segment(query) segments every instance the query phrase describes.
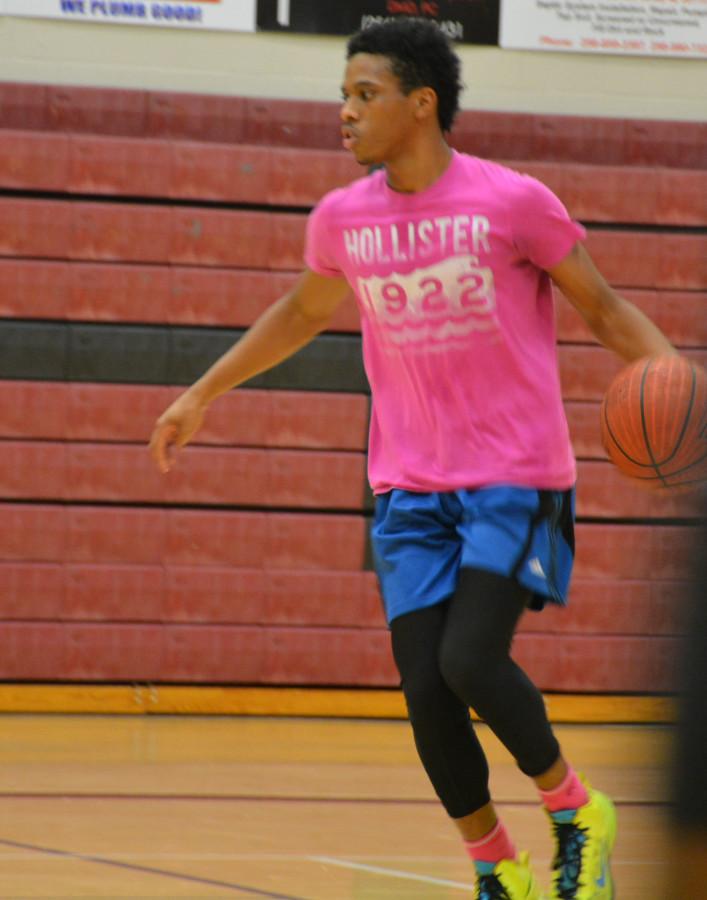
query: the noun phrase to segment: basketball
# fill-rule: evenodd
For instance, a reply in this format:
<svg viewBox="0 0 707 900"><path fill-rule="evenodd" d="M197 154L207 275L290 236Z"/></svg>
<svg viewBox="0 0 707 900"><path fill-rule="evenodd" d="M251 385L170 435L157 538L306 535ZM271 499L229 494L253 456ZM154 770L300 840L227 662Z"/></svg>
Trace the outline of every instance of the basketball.
<svg viewBox="0 0 707 900"><path fill-rule="evenodd" d="M601 405L601 433L603 444L611 460L621 472L647 487L656 489L694 487L707 479L707 374L703 368L681 356L666 355L640 359L621 370L610 385Z"/></svg>

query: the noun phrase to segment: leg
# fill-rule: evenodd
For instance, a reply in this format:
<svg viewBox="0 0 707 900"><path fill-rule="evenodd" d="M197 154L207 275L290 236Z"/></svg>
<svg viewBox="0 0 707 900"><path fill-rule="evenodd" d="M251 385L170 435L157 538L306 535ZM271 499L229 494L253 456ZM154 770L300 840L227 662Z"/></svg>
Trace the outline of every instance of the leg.
<svg viewBox="0 0 707 900"><path fill-rule="evenodd" d="M418 752L438 796L465 839L467 851L474 861L477 873L477 896L498 895L526 900L539 900L540 895L526 856L516 859L515 849L489 800L488 765L470 721L468 705L446 683L439 669L439 651L449 607L449 597L457 587L461 540L456 528L462 508L457 495L415 494L395 491L378 499L372 536L374 555L392 635L393 652L399 669Z"/></svg>
<svg viewBox="0 0 707 900"><path fill-rule="evenodd" d="M466 840L478 840L494 828L496 821L488 790L488 765L472 725L468 708L450 689L441 676L438 663L439 643L443 633L449 604L445 602L398 617L391 624L393 653L399 670L415 741L420 758L437 794L449 815L456 821Z"/></svg>
<svg viewBox="0 0 707 900"><path fill-rule="evenodd" d="M463 569L460 574L459 587L450 605L439 653L439 664L443 677L454 693L479 714L513 755L524 773L547 784L547 776L550 771L559 784L565 773L559 747L548 720L542 695L510 656L511 643L519 619L527 604L528 592L512 579L477 569Z"/></svg>
<svg viewBox="0 0 707 900"><path fill-rule="evenodd" d="M451 602L440 652L440 667L446 680L458 695L475 708L517 760L521 769L535 780L550 811L557 842L552 898L571 897L575 900L609 900L614 896L609 861L616 830L616 819L611 801L597 791L588 790L564 762L546 714L542 695L510 657L510 648L514 631L527 599L525 590L510 579L479 570L467 569L462 572L459 589Z"/></svg>

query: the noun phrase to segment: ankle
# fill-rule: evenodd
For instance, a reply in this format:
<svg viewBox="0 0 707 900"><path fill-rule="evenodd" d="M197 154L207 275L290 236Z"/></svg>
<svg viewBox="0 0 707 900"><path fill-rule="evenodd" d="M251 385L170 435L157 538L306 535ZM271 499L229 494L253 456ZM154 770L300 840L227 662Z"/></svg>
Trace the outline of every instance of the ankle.
<svg viewBox="0 0 707 900"><path fill-rule="evenodd" d="M516 850L508 832L502 822L498 821L491 831L479 840L475 841L464 840L465 850L474 863L478 870L483 870L489 866L493 867L499 862L505 859L516 859Z"/></svg>
<svg viewBox="0 0 707 900"><path fill-rule="evenodd" d="M540 795L547 810L551 813L577 809L586 804L590 798L586 788L577 774L572 768L568 766L568 771L561 783L556 787L550 790L539 790Z"/></svg>

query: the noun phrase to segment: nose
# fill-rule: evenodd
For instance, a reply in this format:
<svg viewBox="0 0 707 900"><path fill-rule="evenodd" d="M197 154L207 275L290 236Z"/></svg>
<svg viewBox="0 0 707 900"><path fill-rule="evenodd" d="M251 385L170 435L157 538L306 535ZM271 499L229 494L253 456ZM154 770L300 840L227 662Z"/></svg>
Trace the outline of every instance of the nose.
<svg viewBox="0 0 707 900"><path fill-rule="evenodd" d="M351 122L357 120L357 115L353 108L351 97L342 102L340 110L340 118L343 123Z"/></svg>

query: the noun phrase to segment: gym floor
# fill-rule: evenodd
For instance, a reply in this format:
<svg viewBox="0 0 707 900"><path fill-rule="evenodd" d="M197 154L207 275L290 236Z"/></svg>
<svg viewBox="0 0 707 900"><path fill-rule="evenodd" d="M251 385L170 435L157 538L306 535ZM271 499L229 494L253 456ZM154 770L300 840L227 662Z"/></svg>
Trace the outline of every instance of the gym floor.
<svg viewBox="0 0 707 900"><path fill-rule="evenodd" d="M0 897L12 900L31 898L191 898L239 897L296 900L446 900L472 895L472 868L420 768L406 721L179 716L0 715ZM665 726L567 725L556 728L568 758L617 802L620 826L613 867L619 900L666 900L663 882L667 843L665 767L670 748L670 729ZM519 848L529 849L542 883L549 884L550 834L531 783L516 770L510 757L483 725L478 728L492 766L492 791Z"/></svg>

